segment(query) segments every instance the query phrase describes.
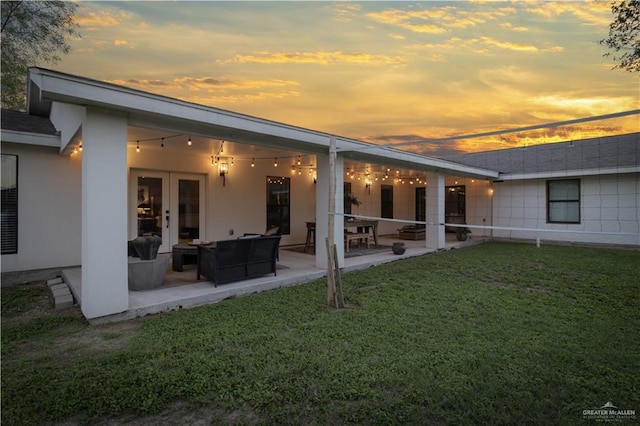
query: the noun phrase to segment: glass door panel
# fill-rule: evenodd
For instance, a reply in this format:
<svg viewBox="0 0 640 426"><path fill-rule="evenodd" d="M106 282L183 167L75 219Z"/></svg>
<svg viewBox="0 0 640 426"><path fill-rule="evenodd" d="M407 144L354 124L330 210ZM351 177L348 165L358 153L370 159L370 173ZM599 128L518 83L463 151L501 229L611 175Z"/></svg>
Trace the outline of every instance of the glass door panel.
<svg viewBox="0 0 640 426"><path fill-rule="evenodd" d="M204 175L184 174L152 171L132 170L130 184L130 203L131 209L129 239L144 235L156 235L162 238L162 243L159 249L160 253L171 252L173 245L188 242L194 239L205 239L205 216L204 212L205 204L205 180Z"/></svg>
<svg viewBox="0 0 640 426"><path fill-rule="evenodd" d="M197 180L190 180L178 179L178 224L179 228L178 233L178 239L180 243L190 241L194 239L200 239L200 207L199 186L200 182Z"/></svg>
<svg viewBox="0 0 640 426"><path fill-rule="evenodd" d="M172 239L172 245L180 243L186 243L196 239L206 240L205 230L205 215L204 211L205 205L205 184L204 175L187 174L177 173L170 173L170 179L171 183L170 198L171 219L169 228Z"/></svg>
<svg viewBox="0 0 640 426"><path fill-rule="evenodd" d="M163 179L155 177L145 177L139 176L137 180L138 181L137 190L137 236L148 235L156 235L162 237L163 230L162 225Z"/></svg>

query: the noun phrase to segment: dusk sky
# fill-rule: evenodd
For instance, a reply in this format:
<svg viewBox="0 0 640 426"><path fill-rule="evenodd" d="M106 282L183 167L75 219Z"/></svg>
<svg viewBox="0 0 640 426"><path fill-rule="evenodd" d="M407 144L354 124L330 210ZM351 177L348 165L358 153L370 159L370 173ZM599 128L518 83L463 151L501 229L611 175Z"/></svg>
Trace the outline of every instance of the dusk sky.
<svg viewBox="0 0 640 426"><path fill-rule="evenodd" d="M598 41L606 37L612 17L609 1L587 2L393 2L210 2L132 2L79 2L76 18L82 38L71 41L72 50L53 69L214 107L371 142L389 144L507 129L640 109L640 76L611 67L613 63ZM433 156L537 144L640 131L640 116L636 115L524 133L402 147Z"/></svg>

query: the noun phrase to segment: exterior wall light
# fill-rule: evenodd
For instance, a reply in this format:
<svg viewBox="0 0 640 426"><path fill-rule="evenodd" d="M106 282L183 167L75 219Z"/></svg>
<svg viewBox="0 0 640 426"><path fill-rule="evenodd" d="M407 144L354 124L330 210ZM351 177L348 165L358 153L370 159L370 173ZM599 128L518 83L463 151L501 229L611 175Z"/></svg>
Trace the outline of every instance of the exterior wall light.
<svg viewBox="0 0 640 426"><path fill-rule="evenodd" d="M219 166L219 174L222 178L223 186L225 186L226 182L226 174L227 174L229 170L229 166L228 163L224 162L220 162L218 166Z"/></svg>

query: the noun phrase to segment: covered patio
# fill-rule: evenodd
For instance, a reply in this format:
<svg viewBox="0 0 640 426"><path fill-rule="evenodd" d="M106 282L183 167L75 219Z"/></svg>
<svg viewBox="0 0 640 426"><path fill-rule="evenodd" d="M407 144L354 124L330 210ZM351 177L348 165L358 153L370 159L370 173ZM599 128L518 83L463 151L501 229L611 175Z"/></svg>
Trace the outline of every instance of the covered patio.
<svg viewBox="0 0 640 426"><path fill-rule="evenodd" d="M196 281L196 265L186 265L183 272L174 272L169 265L164 284L157 289L146 291L128 291L129 308L124 312L88 320L93 324L99 324L126 320L149 315L219 302L226 299L300 284L322 278L326 276L326 269L315 267L315 256L289 250L284 246L280 251L277 274L222 285L215 287L210 281ZM394 255L391 250L351 257L344 260L344 265L340 265L343 272L348 272L435 252L439 250L425 248L424 241L403 241L407 250L401 255ZM69 286L76 300L82 302L82 275L81 268L71 268L63 271L64 280ZM474 239L463 242L457 241L454 234L446 234L446 248L440 250L448 250L481 242L482 238ZM379 237L379 245L388 247L394 242L401 241L393 235L384 235Z"/></svg>

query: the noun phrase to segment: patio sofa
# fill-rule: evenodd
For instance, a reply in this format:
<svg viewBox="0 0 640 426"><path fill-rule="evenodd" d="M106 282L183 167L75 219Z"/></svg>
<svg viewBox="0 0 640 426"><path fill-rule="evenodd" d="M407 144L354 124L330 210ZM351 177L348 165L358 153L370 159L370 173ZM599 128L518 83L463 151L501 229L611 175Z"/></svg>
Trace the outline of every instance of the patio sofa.
<svg viewBox="0 0 640 426"><path fill-rule="evenodd" d="M242 237L232 240L217 241L215 248L198 246L197 277L199 281L201 275L216 285L236 281L263 276L272 273L276 276L276 263L281 236L262 236L258 235Z"/></svg>

